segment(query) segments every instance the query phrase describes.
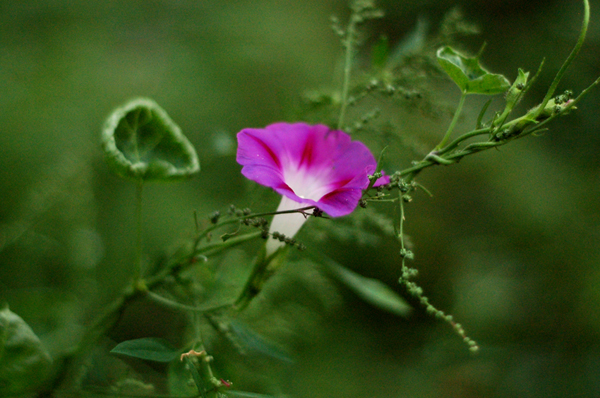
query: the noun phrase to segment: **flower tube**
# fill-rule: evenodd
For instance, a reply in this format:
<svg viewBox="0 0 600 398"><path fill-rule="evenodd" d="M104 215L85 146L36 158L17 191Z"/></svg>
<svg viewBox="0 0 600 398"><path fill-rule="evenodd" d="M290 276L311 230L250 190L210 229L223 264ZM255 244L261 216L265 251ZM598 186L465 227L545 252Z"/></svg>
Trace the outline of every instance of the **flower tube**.
<svg viewBox="0 0 600 398"><path fill-rule="evenodd" d="M368 148L360 141L352 141L350 136L343 131L331 130L326 125L309 125L305 123L274 123L262 129L247 128L237 134L238 143L237 160L242 166L242 175L260 184L271 188L283 196L277 211L294 210L309 206L315 206L333 218L349 214L356 208L364 190L369 186L369 178L376 170L376 160ZM269 233L276 231L290 238L296 234L306 220L305 215L298 213L276 215L271 224ZM271 238L267 244L267 258L283 244ZM378 178L377 186L389 182L389 176Z"/></svg>

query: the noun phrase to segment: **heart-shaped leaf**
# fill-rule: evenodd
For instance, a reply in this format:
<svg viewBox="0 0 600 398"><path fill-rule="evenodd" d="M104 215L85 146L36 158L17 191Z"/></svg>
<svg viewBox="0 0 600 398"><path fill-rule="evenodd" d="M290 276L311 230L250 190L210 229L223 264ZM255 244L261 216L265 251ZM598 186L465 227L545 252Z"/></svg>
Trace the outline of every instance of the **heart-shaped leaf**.
<svg viewBox="0 0 600 398"><path fill-rule="evenodd" d="M503 75L490 73L482 68L477 57L466 57L457 52L447 45L437 51L438 62L444 70L465 94L476 94L493 95L503 93L510 87L510 83Z"/></svg>
<svg viewBox="0 0 600 398"><path fill-rule="evenodd" d="M175 348L166 340L158 338L140 338L142 339L129 340L121 342L111 350L111 353L124 355L136 358L158 362L170 362L179 357L181 352Z"/></svg>
<svg viewBox="0 0 600 398"><path fill-rule="evenodd" d="M181 131L164 110L152 100L144 98L140 98L131 101L122 107L115 110L107 119L102 134L102 145L108 163L116 173L121 176L137 180L150 181L155 180L164 181L181 179L199 171L200 167L198 157L194 148Z"/></svg>

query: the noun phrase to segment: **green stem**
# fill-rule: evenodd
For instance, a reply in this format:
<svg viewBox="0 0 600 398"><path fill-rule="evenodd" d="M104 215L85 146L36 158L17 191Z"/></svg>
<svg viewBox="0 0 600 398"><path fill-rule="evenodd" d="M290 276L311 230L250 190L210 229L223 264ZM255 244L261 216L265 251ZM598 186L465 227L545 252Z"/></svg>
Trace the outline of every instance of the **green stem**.
<svg viewBox="0 0 600 398"><path fill-rule="evenodd" d="M262 235L262 231L257 231L251 233L231 238L226 241L207 245L196 251L194 255L200 255L200 254L208 256L217 254L225 250L238 245L257 238Z"/></svg>
<svg viewBox="0 0 600 398"><path fill-rule="evenodd" d="M567 111L575 107L576 104L596 86L600 84L600 77L580 93L569 105L565 107L561 113L552 115L552 116L538 123L532 125L519 134L506 141L490 141L471 144L461 151L443 157L444 160L450 160L457 161L466 156L479 152L504 145L516 139L522 138L538 131L547 124ZM427 157L425 159L410 167L399 172L400 176L402 176L405 182L410 182L425 168L436 165L441 163ZM490 128L486 128L472 131L463 135L455 140L446 147L437 152L438 158L447 153L459 144L469 138L479 135L489 133ZM531 116L525 115L525 116L515 119L505 124L504 127L509 127L518 123L525 118Z"/></svg>
<svg viewBox="0 0 600 398"><path fill-rule="evenodd" d="M341 104L340 112L337 125L337 129L339 130L343 129L343 125L347 108L351 74L352 66L352 61L354 50L353 43L354 45L354 38L356 34L356 25L358 21L354 12L350 18L344 42L345 50L344 71L342 87Z"/></svg>
<svg viewBox="0 0 600 398"><path fill-rule="evenodd" d="M231 307L234 303L229 303L216 305L194 306L185 305L174 301L164 297L160 295L150 291L145 292L147 298L156 303L162 306L176 311L204 313L216 311L225 308Z"/></svg>
<svg viewBox="0 0 600 398"><path fill-rule="evenodd" d="M398 199L400 210L399 230L399 234L402 252L403 251L405 250L404 240L403 227L405 218L404 211L404 202L402 198L402 194L399 190L398 193L399 196ZM403 259L403 265L404 263L404 257Z"/></svg>
<svg viewBox="0 0 600 398"><path fill-rule="evenodd" d="M184 259L172 262L158 273L148 278L145 284L148 289L151 289L162 282L166 277L182 270L187 266L190 266L195 263L194 259L196 256L205 255L209 256L217 254L225 250L259 237L263 232L258 231L255 232L236 237L231 238L226 241L213 244L197 249L191 254Z"/></svg>
<svg viewBox="0 0 600 398"><path fill-rule="evenodd" d="M579 37L575 46L565 61L556 75L543 101L539 107L538 116L543 111L549 100L550 100L566 71L573 61L579 52L584 42L589 24L590 14L590 9L588 0L584 0L584 17Z"/></svg>
<svg viewBox="0 0 600 398"><path fill-rule="evenodd" d="M242 292L236 301L234 306L238 311L242 311L249 305L250 301L260 293L264 284L272 275L276 268L280 266L282 261L286 256L288 247L286 246L276 252L267 258L264 245L256 258L253 264L251 273L247 280Z"/></svg>
<svg viewBox="0 0 600 398"><path fill-rule="evenodd" d="M134 268L134 281L140 280L142 276L142 256L143 252L142 241L142 219L143 185L143 181L141 178L136 185L136 250Z"/></svg>
<svg viewBox="0 0 600 398"><path fill-rule="evenodd" d="M481 135L485 135L490 134L491 128L486 128L476 129L457 138L445 147L436 152L438 156L440 156L451 151L452 149L456 148L459 144L468 139Z"/></svg>
<svg viewBox="0 0 600 398"><path fill-rule="evenodd" d="M460 116L467 95L468 95L466 91L463 91L460 98L459 103L453 118L449 127L443 138L439 144L435 148L436 151L439 150L445 146L450 137L450 136L456 125Z"/></svg>
<svg viewBox="0 0 600 398"><path fill-rule="evenodd" d="M243 220L254 218L263 217L280 214L301 213L301 214L310 215L306 211L310 210L315 208L315 206L308 206L302 208L277 212L270 212L250 214L246 216L242 216L233 218L219 223L211 226L207 228L201 233L196 237L195 246L197 246L201 240L207 236L213 231L227 225L235 224Z"/></svg>

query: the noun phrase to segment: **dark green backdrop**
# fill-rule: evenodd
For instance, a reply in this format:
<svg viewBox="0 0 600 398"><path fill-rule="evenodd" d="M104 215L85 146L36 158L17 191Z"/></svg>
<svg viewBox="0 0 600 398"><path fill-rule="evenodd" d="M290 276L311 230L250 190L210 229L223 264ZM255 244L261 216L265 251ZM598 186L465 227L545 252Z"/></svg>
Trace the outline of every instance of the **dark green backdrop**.
<svg viewBox="0 0 600 398"><path fill-rule="evenodd" d="M185 183L149 186L145 193L145 245L149 259L155 259L192 234L194 209L201 217L232 204L264 210L274 209L278 198L244 180L235 161L235 132L292 118L302 91L331 86L339 81L340 44L329 28L331 14L347 17L345 2L312 0L178 1L0 1L0 296L33 327L55 356L70 346L87 320L126 284L134 252L134 187L107 172L99 146L99 132L105 117L115 107L135 96L151 96L170 114L197 148L203 169L200 175ZM343 291L338 294L310 283L324 283L308 266L284 270L281 278L273 280L269 298L287 308L296 301L310 308L274 332L262 320L280 319L271 310L254 321L259 330L295 347L299 361L280 373L268 364L234 381L240 389L259 388L266 374L272 374L283 392L300 397L600 397L600 205L599 130L597 126L600 92L595 90L581 104L577 112L552 124L548 133L465 159L460 164L423 171L419 181L434 193L433 199L421 193L407 208L406 232L412 237L420 283L434 304L455 316L482 348L474 357L447 325L430 318L417 306L414 316L405 320L379 312ZM521 109L535 106L576 40L584 6L576 1L474 1L459 1L467 18L481 27L481 35L464 40L464 47L475 53L485 40L484 65L512 80L519 66L534 73L544 56L546 67ZM359 273L381 279L400 291L398 246L391 238L370 246L333 239L331 254ZM383 32L395 43L413 29L419 16L428 17L432 30L454 1L381 1L388 17L367 25L372 38ZM560 88L579 92L600 75L600 3L593 1L588 41ZM445 115L432 119L401 110L401 132L431 147L440 139L450 118ZM150 315L144 330L119 332L128 338L145 333L176 334L177 328L154 323ZM388 153L387 166L403 168L425 153ZM451 84L434 94L450 107L459 96ZM465 124L477 116L481 99L468 99ZM308 240L321 229L309 224L302 233ZM374 153L385 143L373 140ZM225 373L237 364L221 365Z"/></svg>

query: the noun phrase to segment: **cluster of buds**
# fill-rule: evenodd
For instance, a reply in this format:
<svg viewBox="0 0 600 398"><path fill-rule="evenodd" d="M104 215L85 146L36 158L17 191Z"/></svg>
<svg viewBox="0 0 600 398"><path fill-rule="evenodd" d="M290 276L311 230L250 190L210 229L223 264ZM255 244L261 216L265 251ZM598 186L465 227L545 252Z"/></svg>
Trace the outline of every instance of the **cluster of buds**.
<svg viewBox="0 0 600 398"><path fill-rule="evenodd" d="M359 201L359 205L363 208L366 208L369 200L380 200L390 195L383 192L385 190L390 191L397 188L401 193L401 197L404 202L409 202L413 200L409 193L415 190L418 185L413 181L407 182L402 179L399 173L394 173L389 178L389 183L375 187L376 192L374 196L367 198L363 198ZM382 177L382 173L378 172L369 176L369 180L372 181L376 180Z"/></svg>
<svg viewBox="0 0 600 398"><path fill-rule="evenodd" d="M495 133L492 138L493 141L503 141L519 135L528 127L543 121L551 117L561 114L565 114L565 110L568 106L569 110L575 108L571 106L573 93L569 89L562 94L550 99L546 104L543 109L540 110L540 106L535 107L529 111L515 123L510 126Z"/></svg>
<svg viewBox="0 0 600 398"><path fill-rule="evenodd" d="M293 238L288 237L285 235L276 231L275 231L271 233L272 238L277 240L285 244L290 246L295 247L299 250L302 251L306 249L305 245L299 242L298 242ZM267 231L266 237L265 235L262 236L266 239L269 235Z"/></svg>
<svg viewBox="0 0 600 398"><path fill-rule="evenodd" d="M251 209L247 208L242 209L238 209L235 205L231 204L228 211L229 215L239 217L247 216L251 214L252 213Z"/></svg>

